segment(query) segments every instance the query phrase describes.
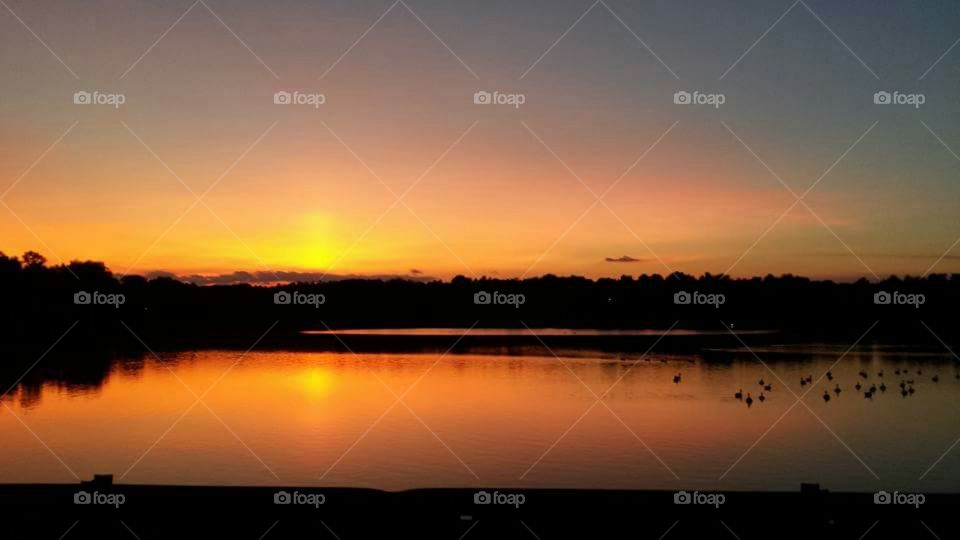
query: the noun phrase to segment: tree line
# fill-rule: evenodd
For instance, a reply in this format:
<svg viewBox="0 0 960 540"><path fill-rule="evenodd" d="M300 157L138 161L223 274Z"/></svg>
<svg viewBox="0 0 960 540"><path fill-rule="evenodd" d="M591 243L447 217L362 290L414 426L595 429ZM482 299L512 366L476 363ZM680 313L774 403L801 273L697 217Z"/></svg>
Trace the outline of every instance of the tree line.
<svg viewBox="0 0 960 540"><path fill-rule="evenodd" d="M239 284L198 286L169 277L116 276L100 261L78 261L50 266L40 253L28 252L17 258L0 253L0 290L5 306L1 315L6 334L15 337L55 332L64 324L80 320L93 336L118 330L120 321L166 338L247 336L278 320L275 335L284 336L304 329L386 327L523 327L612 328L708 327L721 328L720 324L748 328L790 330L826 335L855 333L876 320L883 320L890 336L922 328L921 321L952 338L960 294L960 274L933 274L923 277L890 277L881 281L836 282L789 275L738 278L707 273L698 277L678 272L663 276L659 274L592 279L580 276L545 275L523 279L475 278L457 276L450 280L362 279L262 285ZM98 294L90 303L76 303L77 293ZM122 295L122 304L108 303L109 295ZM497 298L521 297L523 302L497 302ZM288 303L277 302L277 293L289 293ZM297 302L312 295L312 302Z"/></svg>

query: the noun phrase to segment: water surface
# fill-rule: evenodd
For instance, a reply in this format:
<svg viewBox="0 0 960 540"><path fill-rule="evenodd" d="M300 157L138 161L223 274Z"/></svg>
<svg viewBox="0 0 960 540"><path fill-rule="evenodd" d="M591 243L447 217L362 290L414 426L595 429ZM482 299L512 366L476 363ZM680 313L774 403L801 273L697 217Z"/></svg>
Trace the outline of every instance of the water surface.
<svg viewBox="0 0 960 540"><path fill-rule="evenodd" d="M636 363L615 358L531 356L270 352L204 351L160 355L163 361L118 362L100 387L76 387L49 383L36 395L17 391L2 400L10 409L0 412L0 482L68 482L97 473L113 473L127 483L254 485L328 485L395 489L481 485L584 488L796 490L801 482L817 482L832 490L956 491L960 477L960 451L945 453L960 436L960 381L948 356L865 348L851 352L833 371L836 381L816 383L800 405L794 396L812 387L799 385L803 376L821 377L845 349L819 345L761 351L773 374L750 354L737 354L730 363L707 363L697 355L652 355ZM885 381L889 389L869 400L852 388L861 370L868 372L867 386ZM738 388L758 397L760 377L774 388L750 408L733 396ZM897 383L913 378L916 394L902 399ZM837 382L844 391L826 403L820 396ZM895 376L895 369L910 369L910 375Z"/></svg>
<svg viewBox="0 0 960 540"><path fill-rule="evenodd" d="M726 336L730 334L730 330L669 329L586 329L552 328L473 328L468 331L470 336L526 336L533 335L542 337L557 336L664 336L668 334L678 336ZM463 328L400 328L382 329L369 329L307 330L302 333L310 335L334 335L407 336L462 336L467 331ZM768 330L737 330L737 335L766 334L773 332Z"/></svg>

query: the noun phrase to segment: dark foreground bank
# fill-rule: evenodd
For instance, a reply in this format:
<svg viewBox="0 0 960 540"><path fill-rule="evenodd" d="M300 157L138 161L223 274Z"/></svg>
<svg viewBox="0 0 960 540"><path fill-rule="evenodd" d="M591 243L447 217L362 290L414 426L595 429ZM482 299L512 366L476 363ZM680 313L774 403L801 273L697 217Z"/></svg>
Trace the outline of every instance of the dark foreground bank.
<svg viewBox="0 0 960 540"><path fill-rule="evenodd" d="M0 485L0 508L4 508L3 538L128 538L247 538L251 539L312 538L350 539L355 538L525 538L546 540L556 538L789 538L868 539L883 538L956 538L960 528L954 514L960 505L960 495L927 494L920 500L901 493L832 493L807 484L793 493L506 489L490 487L471 489L429 489L394 492L360 489L286 487L208 487L117 485L98 483L44 485Z"/></svg>

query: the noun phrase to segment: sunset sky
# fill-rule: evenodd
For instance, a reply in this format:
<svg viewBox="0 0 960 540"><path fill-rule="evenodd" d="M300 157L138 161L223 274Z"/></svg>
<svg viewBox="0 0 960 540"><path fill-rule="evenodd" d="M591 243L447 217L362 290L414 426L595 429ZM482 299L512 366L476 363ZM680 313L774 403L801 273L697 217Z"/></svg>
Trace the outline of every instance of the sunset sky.
<svg viewBox="0 0 960 540"><path fill-rule="evenodd" d="M52 261L102 260L116 273L218 274L236 271L286 271L430 276L580 274L593 277L676 271L751 275L789 272L837 279L960 271L960 246L947 253L960 236L960 46L960 5L945 1L880 3L817 0L661 1L586 0L352 1L101 0L83 3L4 0L0 17L0 252L40 251ZM523 106L475 105L475 91L524 94ZM673 104L677 90L726 96L721 107ZM74 104L77 91L124 94L121 107ZM875 91L924 94L923 106L874 104ZM273 104L277 91L324 94L321 106Z"/></svg>

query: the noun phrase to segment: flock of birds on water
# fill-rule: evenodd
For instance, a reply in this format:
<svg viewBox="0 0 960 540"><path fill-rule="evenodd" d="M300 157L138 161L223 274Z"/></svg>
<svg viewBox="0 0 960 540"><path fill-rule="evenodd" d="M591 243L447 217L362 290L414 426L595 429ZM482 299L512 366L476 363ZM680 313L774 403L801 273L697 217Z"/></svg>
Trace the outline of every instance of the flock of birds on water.
<svg viewBox="0 0 960 540"><path fill-rule="evenodd" d="M870 376L868 372L861 370L858 376L865 381L862 385L859 378L853 388L858 392L863 391L864 398L871 399L877 392L884 393L888 390L884 380L884 369L875 374L880 381L879 385L871 383L869 388L864 389L866 382ZM913 395L916 391L914 378L906 379L911 370L897 368L893 374L901 378L899 385L900 393L903 398ZM762 388L756 399L762 403L767 399L765 392L773 391L773 385L761 378L757 384ZM734 393L734 398L744 402L749 408L755 402L750 392L744 393L742 388ZM812 374L800 379L801 387L814 384ZM825 389L822 395L823 402L829 402L832 398L830 390ZM839 398L843 390L838 383L834 383L833 393ZM673 382L679 385L682 381L682 373L677 373L673 378ZM829 381L834 381L833 371L827 371L825 378ZM930 380L936 384L940 381L940 374L934 374ZM923 376L923 369L916 369L916 376ZM960 380L960 372L956 372L955 378Z"/></svg>

